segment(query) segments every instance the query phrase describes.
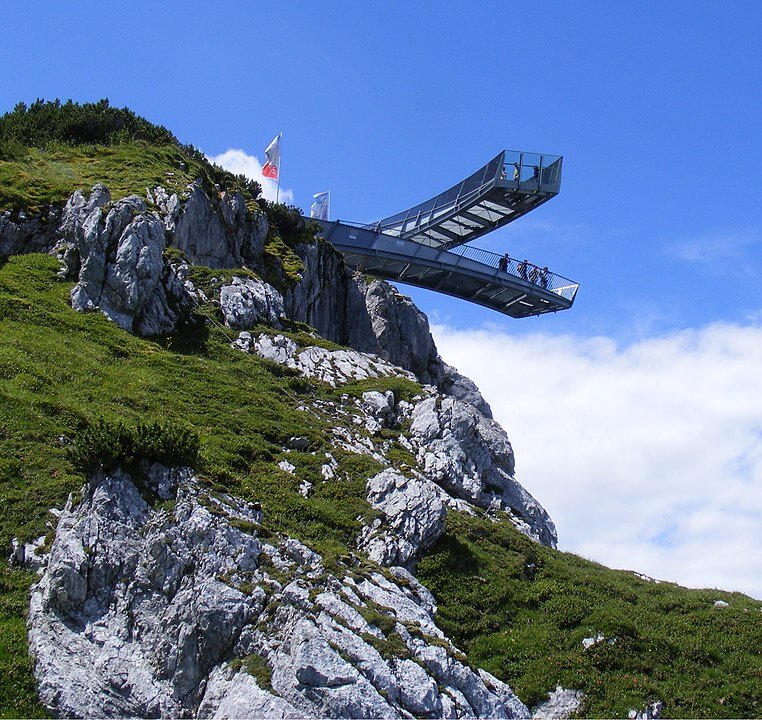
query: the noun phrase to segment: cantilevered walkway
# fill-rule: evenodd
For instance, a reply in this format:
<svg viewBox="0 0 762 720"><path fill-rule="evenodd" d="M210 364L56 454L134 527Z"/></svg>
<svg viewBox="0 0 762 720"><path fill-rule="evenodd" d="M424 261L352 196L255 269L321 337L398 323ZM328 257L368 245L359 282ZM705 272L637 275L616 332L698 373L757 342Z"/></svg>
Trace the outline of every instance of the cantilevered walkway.
<svg viewBox="0 0 762 720"><path fill-rule="evenodd" d="M504 150L485 166L455 186L424 203L372 224L360 225L339 221L317 220L323 227L324 237L343 253L348 266L368 275L430 289L470 301L514 317L525 317L571 308L579 284L536 265L466 245L470 241L515 220L558 194L560 188L562 157Z"/></svg>

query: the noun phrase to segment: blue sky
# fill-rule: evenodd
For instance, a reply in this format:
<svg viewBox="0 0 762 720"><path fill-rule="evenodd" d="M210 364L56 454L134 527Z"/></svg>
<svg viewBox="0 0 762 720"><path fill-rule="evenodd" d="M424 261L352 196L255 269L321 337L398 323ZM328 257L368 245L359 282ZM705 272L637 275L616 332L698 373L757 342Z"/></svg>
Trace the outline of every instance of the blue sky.
<svg viewBox="0 0 762 720"><path fill-rule="evenodd" d="M277 131L283 129L283 185L294 190L295 202L306 209L312 193L330 187L334 217L371 221L419 202L461 179L506 147L565 155L562 194L535 213L480 242L524 256L583 283L574 312L517 324L479 308L412 290L422 309L462 328L497 320L512 332L543 329L617 334L624 339L713 320L742 320L759 309L762 144L760 140L762 60L758 45L762 14L760 3L510 3L506 2L326 3L138 2L108 7L92 2L77 3L77 12L63 3L34 1L2 4L0 21L5 29L0 110L37 97L94 100L104 96L172 129L178 137L215 156L232 146L258 156Z"/></svg>
<svg viewBox="0 0 762 720"><path fill-rule="evenodd" d="M528 216L476 242L481 246L525 257L582 283L574 309L556 315L517 321L453 299L403 287L432 320L442 355L481 385L513 441L522 480L557 519L563 546L611 563L696 584L722 584L762 595L762 585L717 558L706 562L707 575L681 576L685 556L702 554L724 526L733 530L725 548L744 555L760 544L762 384L753 370L762 364L762 100L762 54L759 43L762 9L759 2L331 3L136 2L110 6L87 1L73 4L32 1L0 5L1 112L39 97L90 101L105 97L171 129L181 139L215 157L232 148L262 160L264 147L283 130L282 185L305 210L314 192L332 188L332 217L369 222L420 202L462 179L505 147L565 155L561 194ZM659 466L635 469L617 484L597 485L575 505L566 495L568 484L584 485L592 470L583 461L576 471L554 446L586 447L593 460L604 438L622 453L645 422L654 438L673 437L676 495L660 491ZM662 492L656 529L643 520L615 558L607 556L617 524L596 520L604 535L585 546L590 530L581 514L604 492L632 508L633 498L620 489L638 481L638 473L650 474L645 518ZM671 519L676 514L698 521L700 500L686 496L691 487L706 501L727 473L739 479L725 516L689 546ZM674 426L674 418L703 412L711 439L738 421L745 445L721 445ZM716 457L719 477L683 486L685 457ZM560 439L551 413L569 399L564 389L578 391L585 405ZM653 399L653 383L659 384L658 396L683 402L634 409L635 397ZM713 384L736 361L742 396L729 401L738 384ZM561 484L537 453L578 474ZM615 377L604 398L588 378ZM717 396L701 409L691 404L709 388ZM732 520L739 505L752 516L746 525ZM508 348L524 366L493 355ZM532 375L532 395L515 391ZM546 442L523 436L528 423ZM643 454L662 457L645 437ZM612 422L609 413L613 401L624 403ZM544 368L545 375L531 374L527 363ZM688 383L689 369L705 369ZM537 405L549 411L535 418ZM762 577L759 560L752 571Z"/></svg>

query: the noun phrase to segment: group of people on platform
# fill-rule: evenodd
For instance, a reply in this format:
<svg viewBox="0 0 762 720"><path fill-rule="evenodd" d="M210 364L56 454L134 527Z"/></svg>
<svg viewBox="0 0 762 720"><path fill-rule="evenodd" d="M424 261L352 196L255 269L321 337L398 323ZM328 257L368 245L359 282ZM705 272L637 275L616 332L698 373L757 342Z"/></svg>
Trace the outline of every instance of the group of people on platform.
<svg viewBox="0 0 762 720"><path fill-rule="evenodd" d="M526 281L541 285L544 289L548 289L549 279L549 272L547 267L540 268L525 259L517 264L517 271L519 276ZM500 259L498 263L498 270L507 274L509 264L511 263L511 259L508 253L505 253Z"/></svg>
<svg viewBox="0 0 762 720"><path fill-rule="evenodd" d="M517 161L509 164L513 168L512 173L512 177L513 181L521 181L521 167ZM531 180L538 180L540 176L540 168L538 165L534 165ZM500 180L506 180L508 176L507 167L509 166L503 165L500 175Z"/></svg>

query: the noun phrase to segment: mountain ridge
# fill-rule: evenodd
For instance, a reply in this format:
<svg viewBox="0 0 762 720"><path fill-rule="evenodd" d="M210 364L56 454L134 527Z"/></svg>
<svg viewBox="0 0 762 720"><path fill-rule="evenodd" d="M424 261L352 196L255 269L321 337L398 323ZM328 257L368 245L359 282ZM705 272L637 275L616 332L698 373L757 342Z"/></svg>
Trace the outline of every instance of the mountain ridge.
<svg viewBox="0 0 762 720"><path fill-rule="evenodd" d="M33 596L32 624L38 677L46 704L58 712L99 715L105 702L159 684L167 705L114 705L109 713L190 712L205 716L234 712L228 698L249 695L259 708L312 715L459 714L522 716L528 712L504 681L535 707L559 684L584 691L572 705L587 714L622 715L664 702L665 713L754 715L759 709L751 661L759 604L736 594L673 589L552 551L515 532L514 525L554 546L553 523L513 479L513 450L474 385L440 361L424 316L390 286L345 272L339 255L311 234L294 210L260 203L250 187L211 169L205 172L229 183L228 189L193 179L182 188L149 185L143 197L123 195L112 201L105 185L75 192L53 207L5 210L0 218L0 293L7 414L0 418L7 461L1 471L13 505L34 510L24 523L14 516L4 523L4 543L17 536L16 562L47 569ZM24 549L44 524L47 507L58 507L83 482L54 440L69 444L102 413L132 421L147 415L175 422L189 418L203 431L201 479L175 481L166 499L149 490L134 525L137 537L167 523L179 505L245 536L272 560L260 568L257 558L207 575L183 570L186 583L202 582L260 615L268 607L299 632L286 638L264 620L254 640L233 639L220 651L185 654L176 668L154 676L94 690L77 706L76 682L47 683L42 668L56 665L54 634L42 632L61 612L87 627L93 616L115 618L112 601L134 592L90 571L110 567L104 559L123 551L89 541L98 511L90 502L107 488L132 485L135 478L95 474L58 518L60 535ZM199 564L180 553L175 564L145 562L142 551L129 556L137 578ZM27 574L3 568L16 599L7 621L18 634ZM42 491L45 472L57 483L34 502L14 489L22 477ZM686 646L693 625L704 632L727 632L739 647L714 639ZM171 609L172 594L137 581L139 589ZM180 622L174 629L198 640L203 612L192 622ZM33 714L28 671L19 701ZM240 503L261 503L250 518L236 517ZM675 662L689 678L681 683L665 669ZM665 626L656 639L645 629L656 618ZM435 592L435 601L410 573L413 568ZM255 407L261 418L244 417L235 407ZM318 623L321 591L330 619ZM439 642L441 622L457 644ZM398 598L378 605L378 587ZM415 697L403 692L409 678L417 678ZM18 253L49 251L60 260ZM94 379L88 384L77 363L88 368Z"/></svg>

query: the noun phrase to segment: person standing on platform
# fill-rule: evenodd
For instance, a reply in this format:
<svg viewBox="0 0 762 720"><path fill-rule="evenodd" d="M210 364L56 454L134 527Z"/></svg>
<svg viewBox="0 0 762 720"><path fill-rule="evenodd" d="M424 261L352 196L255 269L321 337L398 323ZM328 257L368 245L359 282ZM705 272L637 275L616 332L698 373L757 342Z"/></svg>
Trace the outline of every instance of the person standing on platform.
<svg viewBox="0 0 762 720"><path fill-rule="evenodd" d="M518 271L521 278L528 281L527 268L527 260L525 259L520 263L518 265Z"/></svg>

